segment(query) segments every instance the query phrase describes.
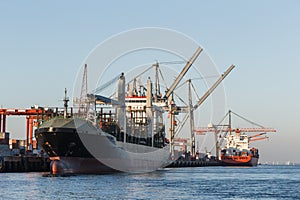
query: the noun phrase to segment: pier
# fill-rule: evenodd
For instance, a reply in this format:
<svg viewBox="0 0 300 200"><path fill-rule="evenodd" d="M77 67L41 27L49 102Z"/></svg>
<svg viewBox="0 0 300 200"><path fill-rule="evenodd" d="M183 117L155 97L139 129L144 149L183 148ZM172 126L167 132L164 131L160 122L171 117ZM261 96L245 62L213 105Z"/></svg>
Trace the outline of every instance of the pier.
<svg viewBox="0 0 300 200"><path fill-rule="evenodd" d="M207 167L218 166L222 166L222 165L221 161L217 160L176 160L166 167L167 168L176 168L193 167Z"/></svg>
<svg viewBox="0 0 300 200"><path fill-rule="evenodd" d="M37 142L34 138L33 133L35 127L38 127L40 122L48 119L55 116L61 115L63 113L57 108L47 108L39 107L35 106L28 109L13 108L1 108L0 111L0 173L3 172L49 172L50 168L50 160L48 156L39 148ZM14 139L10 138L10 133L6 131L7 127L6 128L7 116L22 116L26 118L26 125L25 123L26 131L26 139L22 140Z"/></svg>
<svg viewBox="0 0 300 200"><path fill-rule="evenodd" d="M0 172L49 172L50 168L50 160L48 157L28 156L0 156Z"/></svg>

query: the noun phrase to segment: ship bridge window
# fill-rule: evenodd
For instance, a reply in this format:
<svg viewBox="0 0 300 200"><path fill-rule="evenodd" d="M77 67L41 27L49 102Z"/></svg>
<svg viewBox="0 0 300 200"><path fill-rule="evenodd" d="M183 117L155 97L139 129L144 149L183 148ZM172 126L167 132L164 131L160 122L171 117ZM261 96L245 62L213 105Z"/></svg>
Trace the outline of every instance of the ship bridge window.
<svg viewBox="0 0 300 200"><path fill-rule="evenodd" d="M126 102L133 103L146 103L146 100L126 100Z"/></svg>

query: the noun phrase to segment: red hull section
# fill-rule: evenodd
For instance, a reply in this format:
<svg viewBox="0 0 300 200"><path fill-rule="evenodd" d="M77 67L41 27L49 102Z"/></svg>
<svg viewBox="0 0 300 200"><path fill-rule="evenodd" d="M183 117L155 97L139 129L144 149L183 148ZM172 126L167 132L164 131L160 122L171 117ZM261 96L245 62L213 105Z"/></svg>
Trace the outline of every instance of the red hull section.
<svg viewBox="0 0 300 200"><path fill-rule="evenodd" d="M62 174L102 174L113 173L120 172L116 170L105 165L96 159L94 158L71 157L51 157L50 159L52 160L50 164L50 172L57 175Z"/></svg>
<svg viewBox="0 0 300 200"><path fill-rule="evenodd" d="M221 158L222 164L225 166L257 166L258 162L258 157L255 157L251 155L245 156L223 156L222 154Z"/></svg>

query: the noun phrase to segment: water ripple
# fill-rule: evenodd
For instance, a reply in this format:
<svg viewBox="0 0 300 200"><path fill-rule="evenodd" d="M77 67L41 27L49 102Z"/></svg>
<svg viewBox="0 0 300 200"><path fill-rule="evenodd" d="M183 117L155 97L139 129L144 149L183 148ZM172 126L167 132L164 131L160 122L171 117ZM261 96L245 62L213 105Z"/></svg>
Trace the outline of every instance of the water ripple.
<svg viewBox="0 0 300 200"><path fill-rule="evenodd" d="M298 190L300 183L300 166L259 166L254 168L232 167L216 167L188 168L168 169L146 174L122 174L100 175L80 175L65 177L45 177L40 173L0 173L0 183L2 194L0 199L300 199L300 193Z"/></svg>

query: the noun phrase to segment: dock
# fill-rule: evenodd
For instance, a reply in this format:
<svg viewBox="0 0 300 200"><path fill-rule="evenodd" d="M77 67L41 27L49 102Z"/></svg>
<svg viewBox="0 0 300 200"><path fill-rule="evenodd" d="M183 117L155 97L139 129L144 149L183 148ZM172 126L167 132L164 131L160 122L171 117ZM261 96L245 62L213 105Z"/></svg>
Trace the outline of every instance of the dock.
<svg viewBox="0 0 300 200"><path fill-rule="evenodd" d="M50 170L50 159L46 157L28 156L0 156L0 172L49 172Z"/></svg>
<svg viewBox="0 0 300 200"><path fill-rule="evenodd" d="M22 140L10 139L9 132L0 132L0 173L3 172L46 172L50 170L50 159L43 151L38 149L37 144L35 140L33 141L31 146L27 148L28 140Z"/></svg>
<svg viewBox="0 0 300 200"><path fill-rule="evenodd" d="M177 168L194 167L207 167L218 166L222 166L222 165L221 161L217 160L176 160L166 167L167 168Z"/></svg>

